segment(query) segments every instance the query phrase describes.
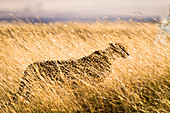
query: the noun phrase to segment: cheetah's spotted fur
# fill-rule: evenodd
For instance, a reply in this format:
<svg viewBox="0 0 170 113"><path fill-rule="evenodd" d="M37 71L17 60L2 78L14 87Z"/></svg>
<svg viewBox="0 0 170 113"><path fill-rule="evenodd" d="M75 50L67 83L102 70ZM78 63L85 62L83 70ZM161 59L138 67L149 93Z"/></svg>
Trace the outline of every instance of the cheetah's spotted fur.
<svg viewBox="0 0 170 113"><path fill-rule="evenodd" d="M111 73L111 60L113 60L119 57L127 58L125 57L130 55L129 54L121 43L115 43L117 44L110 43L108 48L101 50L96 51L89 55L75 60L64 60L58 61L52 60L54 61L48 61L36 62L28 66L24 73L24 75L20 84L19 91L16 93L18 94L28 100L29 100L28 97L29 97L32 84L32 81L37 81L46 79L50 79L52 81L60 81L63 83L64 83L64 79L69 80L77 79L75 78L77 77L72 75L75 75L80 76L83 80L84 75L86 75L95 79L102 78L104 78L106 73Z"/></svg>

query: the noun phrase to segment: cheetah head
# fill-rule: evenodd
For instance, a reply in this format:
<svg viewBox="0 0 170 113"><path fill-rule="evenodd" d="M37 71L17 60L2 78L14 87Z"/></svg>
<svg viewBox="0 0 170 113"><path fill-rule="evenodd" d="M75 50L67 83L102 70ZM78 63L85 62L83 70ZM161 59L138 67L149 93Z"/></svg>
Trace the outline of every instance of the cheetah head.
<svg viewBox="0 0 170 113"><path fill-rule="evenodd" d="M115 53L120 56L124 58L127 58L125 57L129 56L129 54L126 49L124 45L120 43L116 42L115 44L111 43L108 44L112 47L109 47L112 49L113 53Z"/></svg>

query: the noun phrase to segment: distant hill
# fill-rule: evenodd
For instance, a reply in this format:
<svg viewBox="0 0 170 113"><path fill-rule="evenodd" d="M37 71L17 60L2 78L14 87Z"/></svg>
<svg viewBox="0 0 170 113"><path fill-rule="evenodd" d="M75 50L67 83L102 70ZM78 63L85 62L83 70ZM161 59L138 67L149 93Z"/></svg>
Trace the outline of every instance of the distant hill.
<svg viewBox="0 0 170 113"><path fill-rule="evenodd" d="M125 17L113 16L115 17L110 17L104 18L106 17L92 18L75 18L77 17L73 18L43 18L45 17L40 18L40 20L35 17L23 18L16 18L18 19L14 18L4 17L0 18L0 22L6 21L7 22L14 22L18 21L17 19L21 20L25 22L28 22L28 20L32 22L32 23L36 23L43 22L41 23L60 22L67 22L71 21L82 22L93 22L97 21L104 22L106 21L111 22L115 22L120 20L121 19L123 21L129 21L130 19L134 21L141 22L156 22L155 18L156 19L159 20L160 17L141 17L143 18L139 17Z"/></svg>

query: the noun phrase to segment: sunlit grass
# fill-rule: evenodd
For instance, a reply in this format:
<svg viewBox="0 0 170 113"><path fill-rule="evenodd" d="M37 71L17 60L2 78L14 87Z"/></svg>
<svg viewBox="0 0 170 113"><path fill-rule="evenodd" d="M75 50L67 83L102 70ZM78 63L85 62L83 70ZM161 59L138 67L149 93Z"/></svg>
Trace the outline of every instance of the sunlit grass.
<svg viewBox="0 0 170 113"><path fill-rule="evenodd" d="M159 30L157 25L148 23L138 23L134 22L128 23L124 22L120 23L77 23L55 24L40 24L42 23L34 24L28 24L20 22L16 24L2 23L0 25L0 105L3 106L0 110L0 112L79 112L133 112L148 112L152 111L159 112L170 112L170 81L170 70L169 66L170 58L170 48L169 35L164 39L164 37L158 37L162 39L167 40L162 44L156 41ZM36 84L44 85L44 89L36 87L32 89L36 95L36 99L34 99L30 102L25 101L21 96L17 102L11 102L12 105L3 105L12 99L11 94L17 92L20 80L22 77L24 71L28 65L36 61L49 60L61 60L76 59L88 55L94 51L106 48L109 42L121 42L127 46L130 57L125 59L122 58L112 61L112 73L103 81L99 83L96 83L89 81L78 82L77 88L73 90L69 84L63 84L61 87L55 83L52 85L47 82L37 81Z"/></svg>

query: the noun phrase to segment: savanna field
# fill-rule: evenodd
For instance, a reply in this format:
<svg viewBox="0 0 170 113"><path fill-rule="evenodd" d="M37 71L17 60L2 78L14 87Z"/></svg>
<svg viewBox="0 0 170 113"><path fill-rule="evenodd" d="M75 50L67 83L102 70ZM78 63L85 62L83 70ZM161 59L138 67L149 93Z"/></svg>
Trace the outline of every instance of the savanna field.
<svg viewBox="0 0 170 113"><path fill-rule="evenodd" d="M170 112L170 37L168 34L166 38L158 34L160 31L157 24L149 23L128 22L112 23L98 23L100 22L92 23L80 23L76 22L64 23L48 24L38 23L34 24L21 22L13 24L5 22L0 23L0 107L0 112L4 113L13 112L11 113L20 112L63 112L68 112L72 113L77 112L112 112L114 113L119 112L123 113L138 112L145 113L149 112L158 113L164 112L166 113ZM54 83L50 83L43 81L36 81L36 82L33 88L33 92L36 96L29 102L19 96L18 102L12 100L12 96L18 89L22 76L24 76L24 71L28 65L34 62L46 60L62 60L77 59L88 55L97 50L101 50L106 48L110 42L119 42L125 45L129 54L130 54L128 58L119 58L111 62L112 64L111 74L110 74L100 82L82 80L83 82L77 82L77 88L72 89L69 83L57 85Z"/></svg>

